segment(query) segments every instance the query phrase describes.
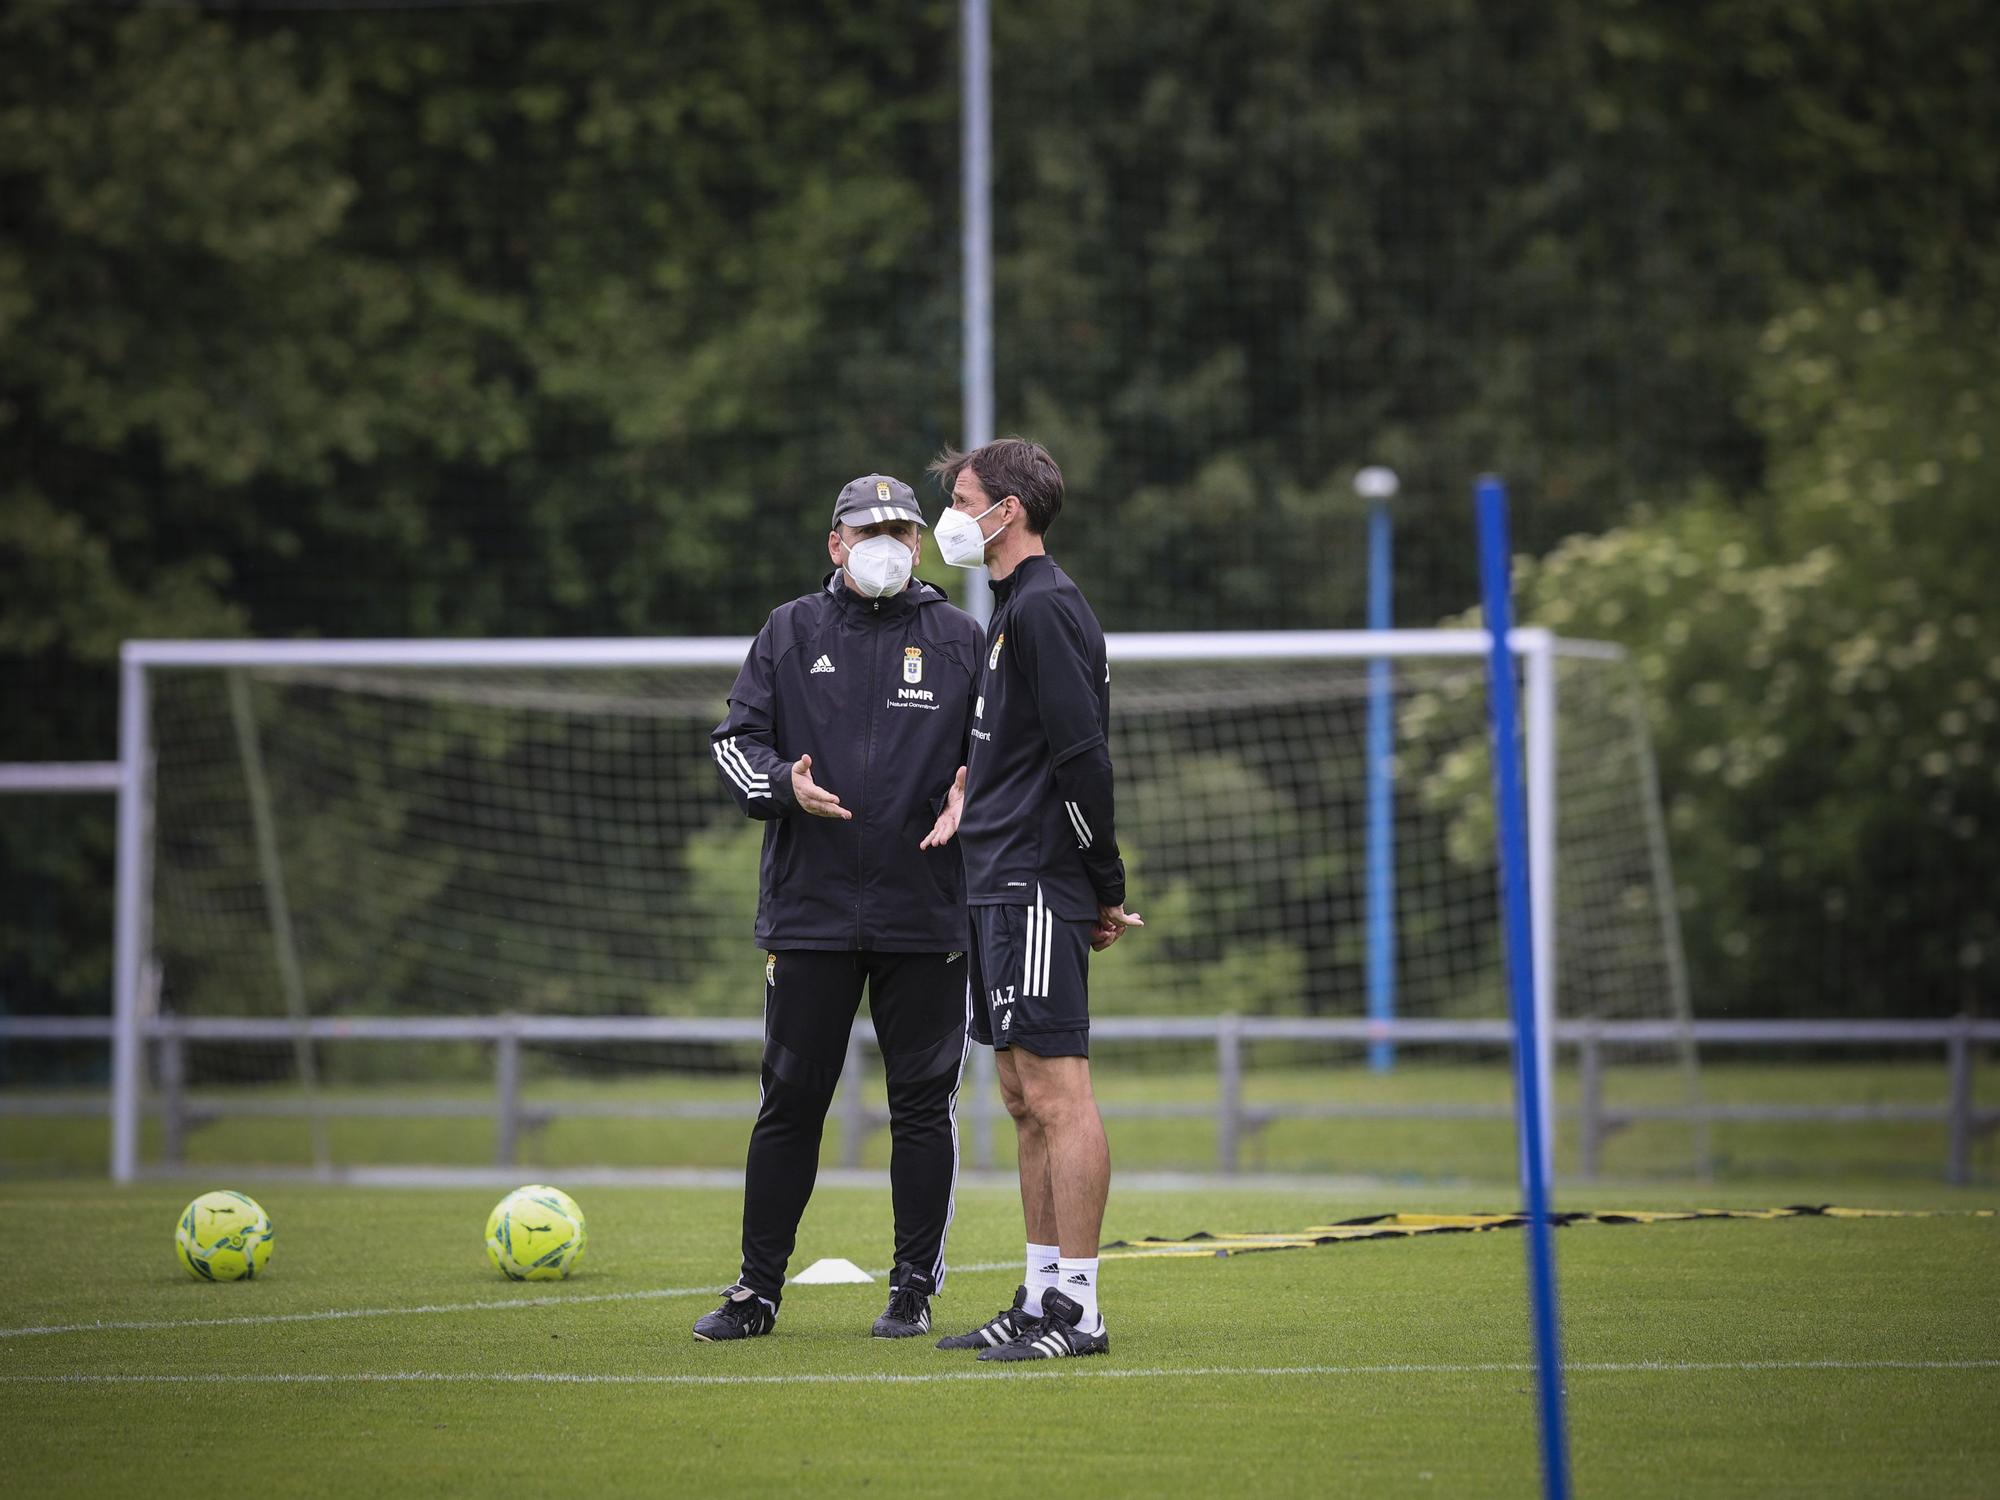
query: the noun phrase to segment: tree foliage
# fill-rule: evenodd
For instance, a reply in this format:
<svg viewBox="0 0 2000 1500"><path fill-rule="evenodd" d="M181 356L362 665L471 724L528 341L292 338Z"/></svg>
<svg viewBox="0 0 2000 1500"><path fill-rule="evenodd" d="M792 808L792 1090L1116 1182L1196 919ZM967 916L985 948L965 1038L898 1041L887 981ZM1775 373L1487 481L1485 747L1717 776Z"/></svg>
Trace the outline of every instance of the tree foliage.
<svg viewBox="0 0 2000 1500"><path fill-rule="evenodd" d="M114 744L116 643L129 637L739 632L816 577L827 499L854 472L912 472L958 429L955 11L951 4L606 3L359 10L24 5L0 10L0 587L0 687L5 758L98 758ZM1616 536L1672 535L1711 560L1724 530L1796 591L1826 544L1789 499L1836 462L1807 433L1849 428L1862 350L1834 354L1814 407L1797 365L1791 311L1877 297L1886 326L1957 333L1962 370L1918 369L1936 388L1985 390L1992 357L1971 334L1990 308L2000 167L1992 19L1981 0L1564 0L1558 4L1293 0L1262 6L1031 0L995 7L999 421L1048 440L1069 471L1073 505L1053 540L1113 628L1359 624L1359 461L1400 467L1398 614L1419 623L1462 608L1473 588L1465 483L1482 467L1510 473L1529 551L1618 526L1638 502L1655 517ZM101 815L0 820L4 1003L95 1005L107 920ZM1911 554L1907 607L1846 584L1859 617L1933 609L1964 546ZM1726 574L1687 578L1682 602L1755 613ZM1697 881L1726 851L1682 829ZM1902 700L1913 722L1951 710Z"/></svg>
<svg viewBox="0 0 2000 1500"><path fill-rule="evenodd" d="M2000 958L2000 870L1989 853L2000 818L2000 604L1988 579L1992 504L2000 473L1990 429L2000 390L1994 303L1969 302L1949 317L1858 283L1807 295L1767 326L1746 405L1771 450L1769 485L1747 505L1710 491L1678 507L1570 542L1515 569L1523 618L1568 633L1625 641L1647 688L1698 1005L1767 1014L1800 1003L1819 1013L1887 1014L1980 1011ZM1451 767L1427 792L1440 805L1462 797L1481 757Z"/></svg>

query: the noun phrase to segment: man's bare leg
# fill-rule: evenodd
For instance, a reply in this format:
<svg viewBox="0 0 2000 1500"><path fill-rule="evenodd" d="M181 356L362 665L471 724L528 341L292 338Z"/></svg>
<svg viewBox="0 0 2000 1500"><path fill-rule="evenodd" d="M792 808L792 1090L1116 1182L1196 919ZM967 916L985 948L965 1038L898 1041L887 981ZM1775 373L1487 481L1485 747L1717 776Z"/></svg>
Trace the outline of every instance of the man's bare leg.
<svg viewBox="0 0 2000 1500"><path fill-rule="evenodd" d="M1012 1049L996 1049L994 1055L1003 1101L1016 1127L1018 1168L1027 1241L1034 1244L1058 1244L1058 1217L1052 1188L1047 1143L1042 1124L1028 1109Z"/></svg>
<svg viewBox="0 0 2000 1500"><path fill-rule="evenodd" d="M1111 1174L1108 1144L1091 1085L1088 1060L1081 1057L1042 1057L1014 1048L1008 1053L1027 1114L1038 1126L1052 1203L1054 1239L1064 1258L1096 1258ZM1024 1202L1028 1176L1023 1162Z"/></svg>

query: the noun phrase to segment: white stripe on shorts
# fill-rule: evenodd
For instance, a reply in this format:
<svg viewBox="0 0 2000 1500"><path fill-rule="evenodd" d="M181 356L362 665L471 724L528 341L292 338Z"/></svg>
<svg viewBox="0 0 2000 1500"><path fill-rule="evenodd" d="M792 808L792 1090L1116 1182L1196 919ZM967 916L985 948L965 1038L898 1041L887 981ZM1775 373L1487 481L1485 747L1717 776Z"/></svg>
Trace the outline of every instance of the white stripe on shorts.
<svg viewBox="0 0 2000 1500"><path fill-rule="evenodd" d="M1034 978L1036 970L1036 940L1038 928L1037 907L1028 907L1025 914L1022 948L1023 967L1021 985L1021 993L1025 996L1034 994Z"/></svg>
<svg viewBox="0 0 2000 1500"><path fill-rule="evenodd" d="M1042 953L1039 976L1039 993L1046 997L1049 992L1052 943L1053 915L1044 909ZM1038 904L1040 900L1040 890L1038 885Z"/></svg>

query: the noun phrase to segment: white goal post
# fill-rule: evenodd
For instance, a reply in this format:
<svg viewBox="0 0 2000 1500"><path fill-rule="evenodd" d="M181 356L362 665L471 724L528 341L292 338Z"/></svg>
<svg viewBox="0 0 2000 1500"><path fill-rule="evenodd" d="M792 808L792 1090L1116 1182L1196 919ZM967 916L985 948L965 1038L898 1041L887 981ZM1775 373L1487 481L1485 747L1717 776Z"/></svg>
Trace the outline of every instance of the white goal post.
<svg viewBox="0 0 2000 1500"><path fill-rule="evenodd" d="M699 673L719 718L716 689L741 662L750 642L742 638L592 640L131 641L122 653L112 1083L112 1176L126 1182L140 1174L147 1027L159 1014L162 979L155 952L157 820L162 797L159 716L161 683L206 673L227 678L229 694L211 697L237 711L235 742L216 731L216 757L240 756L236 777L249 782L243 846L263 856L263 917L278 931L277 987L296 1030L296 1077L309 1085L312 1066L302 982L288 967L290 914L276 856L277 825L242 682L309 683L326 693L375 694L448 705L438 712L546 710L586 716L598 701L629 714L632 689L579 692L561 674ZM1256 714L1283 713L1289 696L1325 695L1340 706L1300 728L1292 752L1357 759L1357 745L1320 743L1354 712L1367 663L1449 670L1449 686L1416 683L1395 710L1412 727L1449 721L1440 735L1463 749L1485 735L1483 686L1474 691L1489 639L1477 630L1116 634L1107 640L1111 662L1140 685L1134 698L1114 684L1114 718L1133 701L1132 751L1154 769L1184 770L1181 761L1223 761L1236 745L1209 750L1181 739L1181 725L1226 721L1238 697ZM1544 1076L1551 1077L1563 975L1559 972L1562 870L1559 675L1566 663L1630 678L1621 649L1523 626L1509 640L1522 674L1537 1007ZM1663 836L1643 724L1634 710L1624 728L1638 738L1619 774L1636 776L1619 838L1629 866L1647 871L1641 927L1651 924L1647 997L1619 1013L1687 1024L1689 1014ZM1219 794L1198 828L1169 830L1185 854L1223 847L1249 865L1265 832L1226 829L1228 798ZM1119 826L1148 856L1157 850L1146 810L1167 800L1139 798L1128 821L1126 760L1115 723L1113 755L1120 774ZM707 722L682 703L672 733L705 760ZM1435 798L1455 797L1449 771L1417 767ZM378 746L356 741L353 756L390 755L396 743L393 725ZM1454 913L1441 913L1439 943L1457 942ZM1134 882L1134 903L1148 911L1147 865ZM1476 842L1478 817L1468 815L1453 836ZM1544 1140L1555 1140L1551 1089ZM1232 1009L1231 995L1222 993L1210 1013ZM1282 785L1272 783L1267 800L1282 806ZM1627 876L1623 905L1638 904ZM506 683L487 695L476 682ZM1147 935L1172 942L1171 930ZM643 767L628 778L642 787Z"/></svg>

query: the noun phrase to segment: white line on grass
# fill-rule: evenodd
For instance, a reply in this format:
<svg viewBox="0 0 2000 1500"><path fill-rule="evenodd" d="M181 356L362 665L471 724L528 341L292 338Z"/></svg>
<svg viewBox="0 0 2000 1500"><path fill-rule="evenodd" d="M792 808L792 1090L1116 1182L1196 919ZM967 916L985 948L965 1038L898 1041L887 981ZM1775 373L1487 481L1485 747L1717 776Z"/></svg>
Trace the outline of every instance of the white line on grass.
<svg viewBox="0 0 2000 1500"><path fill-rule="evenodd" d="M881 1372L771 1374L613 1374L542 1372L224 1373L102 1374L88 1373L0 1374L0 1384L105 1385L301 1384L312 1385L429 1383L612 1386L902 1385L932 1384L1008 1377L991 1368L902 1374ZM1186 1367L1047 1366L1011 1371L1012 1378L1167 1379L1258 1378L1462 1374L1523 1374L1535 1369L1530 1363L1505 1362L1231 1367ZM2000 1359L1961 1360L1870 1360L1574 1362L1565 1366L1566 1373L1647 1374L1842 1371L2000 1371Z"/></svg>
<svg viewBox="0 0 2000 1500"><path fill-rule="evenodd" d="M190 1319L114 1320L67 1324L0 1328L0 1339L79 1333L263 1325L506 1310L720 1295L722 1287L710 1284L697 1287L653 1289L610 1293L560 1293L515 1299L387 1307L342 1309ZM1021 1263L1018 1259L953 1267L955 1271L971 1273L1014 1268ZM873 1273L881 1277L891 1274L886 1270Z"/></svg>
<svg viewBox="0 0 2000 1500"><path fill-rule="evenodd" d="M708 1286L596 1294L539 1296L518 1299L389 1307L324 1310L306 1312L189 1319L123 1320L0 1329L0 1339L75 1333L260 1325L503 1310L579 1304L647 1300L717 1293L719 1289Z"/></svg>

